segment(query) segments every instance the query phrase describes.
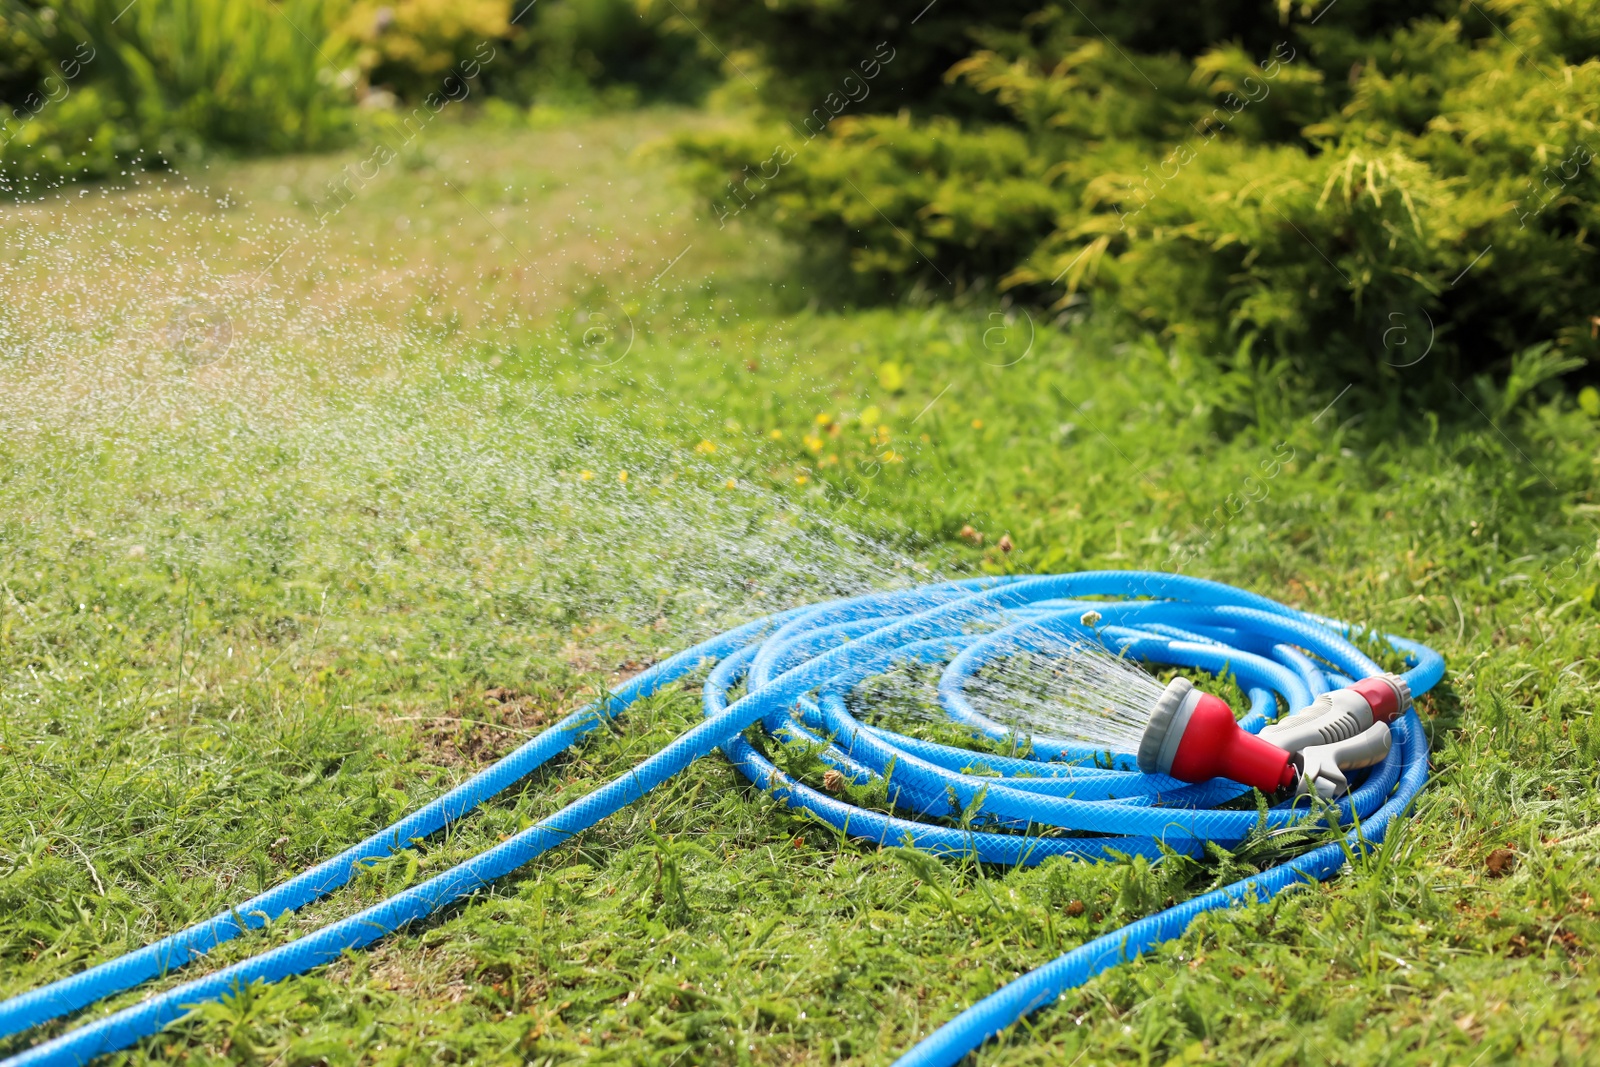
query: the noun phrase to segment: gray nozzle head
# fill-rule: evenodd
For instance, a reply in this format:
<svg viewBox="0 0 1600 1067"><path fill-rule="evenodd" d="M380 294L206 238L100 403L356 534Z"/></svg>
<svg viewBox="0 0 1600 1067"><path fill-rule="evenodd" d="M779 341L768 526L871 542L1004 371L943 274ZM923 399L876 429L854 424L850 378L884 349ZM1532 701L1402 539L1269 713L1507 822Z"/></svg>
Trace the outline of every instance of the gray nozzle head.
<svg viewBox="0 0 1600 1067"><path fill-rule="evenodd" d="M1165 773L1176 750L1176 740L1182 736L1182 726L1186 724L1187 715L1183 715L1184 722L1179 724L1180 711L1186 708L1192 712L1192 702L1187 700L1194 688L1192 682L1181 676L1172 680L1158 700L1140 743L1137 759L1140 770L1147 774ZM1181 728L1174 730L1175 725Z"/></svg>

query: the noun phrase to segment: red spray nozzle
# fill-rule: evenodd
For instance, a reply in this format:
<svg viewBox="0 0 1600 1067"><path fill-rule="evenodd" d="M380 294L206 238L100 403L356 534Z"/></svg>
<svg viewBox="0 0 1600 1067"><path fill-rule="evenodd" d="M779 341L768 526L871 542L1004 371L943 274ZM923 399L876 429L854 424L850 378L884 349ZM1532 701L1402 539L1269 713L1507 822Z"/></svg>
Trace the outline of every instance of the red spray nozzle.
<svg viewBox="0 0 1600 1067"><path fill-rule="evenodd" d="M1200 782L1223 776L1271 794L1294 785L1297 774L1291 753L1241 729L1225 701L1195 688L1188 679L1174 678L1160 698L1139 746L1138 763L1144 773L1163 773L1187 782Z"/></svg>

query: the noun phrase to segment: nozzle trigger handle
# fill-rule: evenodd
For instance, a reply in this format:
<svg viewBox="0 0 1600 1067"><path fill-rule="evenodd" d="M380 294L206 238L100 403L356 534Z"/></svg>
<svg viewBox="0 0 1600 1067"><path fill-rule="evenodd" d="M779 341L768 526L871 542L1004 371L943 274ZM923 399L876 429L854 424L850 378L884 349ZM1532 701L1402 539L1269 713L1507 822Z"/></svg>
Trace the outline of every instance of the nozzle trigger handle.
<svg viewBox="0 0 1600 1067"><path fill-rule="evenodd" d="M1356 735L1370 727L1374 721L1371 706L1360 694L1348 689L1341 689L1320 695L1311 706L1262 729L1259 737L1289 751L1300 751L1310 746L1333 744Z"/></svg>
<svg viewBox="0 0 1600 1067"><path fill-rule="evenodd" d="M1314 789L1324 799L1334 799L1349 786L1344 772L1374 766L1386 757L1392 745L1392 735L1387 724L1378 721L1359 734L1331 744L1310 746L1301 751L1302 773L1297 793L1303 795Z"/></svg>

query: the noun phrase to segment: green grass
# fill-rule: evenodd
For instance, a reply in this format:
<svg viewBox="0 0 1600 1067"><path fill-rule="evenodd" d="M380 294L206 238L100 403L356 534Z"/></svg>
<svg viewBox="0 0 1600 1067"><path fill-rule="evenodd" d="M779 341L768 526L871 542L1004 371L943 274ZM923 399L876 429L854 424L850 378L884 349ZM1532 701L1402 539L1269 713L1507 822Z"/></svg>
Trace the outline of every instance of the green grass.
<svg viewBox="0 0 1600 1067"><path fill-rule="evenodd" d="M905 579L913 562L951 573L1174 566L1434 644L1452 669L1423 705L1435 774L1411 821L1336 882L1200 921L1184 939L1101 977L979 1054L979 1063L1576 1063L1600 1058L1597 673L1596 421L1566 400L1463 383L1485 413L1358 412L1293 392L1263 369L1217 366L1098 325L1055 330L986 306L831 313L809 307L785 249L693 216L689 199L641 144L702 117L649 113L532 130L442 125L308 237L316 191L352 155L263 162L6 211L0 440L0 994L13 994L135 947L279 881L442 791L624 672L767 607ZM596 830L465 903L322 971L206 1008L126 1056L136 1062L882 1063L1006 980L1086 940L1274 858L1260 849L1212 862L979 868L861 847L783 811L712 757ZM291 938L469 856L631 765L700 716L693 687L662 695L439 838L375 868L329 900L219 950L187 976ZM175 302L201 297L232 324L227 357L210 364L168 341ZM585 347L590 325L628 322L628 332Z"/></svg>

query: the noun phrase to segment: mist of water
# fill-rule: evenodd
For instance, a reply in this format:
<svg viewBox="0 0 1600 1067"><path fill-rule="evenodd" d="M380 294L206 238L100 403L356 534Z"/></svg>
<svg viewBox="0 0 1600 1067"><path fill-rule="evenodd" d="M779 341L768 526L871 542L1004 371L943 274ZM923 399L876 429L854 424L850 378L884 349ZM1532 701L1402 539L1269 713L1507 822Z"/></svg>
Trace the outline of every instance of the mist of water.
<svg viewBox="0 0 1600 1067"><path fill-rule="evenodd" d="M965 690L976 709L1022 732L1082 742L1124 753L1135 753L1154 707L1166 686L1131 661L1110 652L1100 644L1082 640L1049 639L1044 641L1030 640L1026 649L1015 648L969 680Z"/></svg>
<svg viewBox="0 0 1600 1067"><path fill-rule="evenodd" d="M477 295L434 290L425 267L357 271L335 239L225 209L178 210L172 191L93 193L7 209L0 281L9 297L0 308L0 523L8 559L49 585L60 562L87 555L229 582L243 575L335 590L334 600L388 601L387 618L417 628L431 605L449 599L483 602L488 618L562 624L601 619L654 627L663 649L682 646L741 620L787 606L925 578L925 568L832 515L769 488L734 456L697 454L681 433L652 432L626 411L599 416L575 394L628 368L596 367L559 335L525 331L518 351L506 342L504 314L483 330L442 324L448 305ZM273 270L256 269L240 249L294 248Z"/></svg>
<svg viewBox="0 0 1600 1067"><path fill-rule="evenodd" d="M486 625L553 630L614 623L652 632L659 656L738 622L791 605L930 579L927 568L806 497L773 491L735 448L698 452L668 419L585 403L582 390L629 367L594 362L568 338L524 328L515 350L516 311L482 317L490 326L441 325L450 304L497 297L447 288L423 264L363 269L334 238L218 207L179 210L169 190L94 194L8 210L0 279L11 298L0 310L0 531L8 552L0 567L25 568L46 587L69 560L96 555L129 579L150 568L215 586L245 579L282 582L319 611L320 641L336 640L345 605L355 638L389 649L428 633L432 613L473 604ZM1132 752L1162 684L1094 643L1059 641L1010 650L968 682L968 696L982 713L1019 731ZM876 690L888 705L939 713L928 678L891 673ZM268 271L240 250L294 250Z"/></svg>
<svg viewBox="0 0 1600 1067"><path fill-rule="evenodd" d="M1101 644L1086 640L1034 637L1005 645L979 671L965 680L962 690L973 708L988 718L1014 730L1019 737L1043 736L1123 753L1135 753L1156 703L1166 686L1135 663L1111 653ZM890 717L942 722L948 718L937 697L938 671L921 666L897 668L872 681L872 702Z"/></svg>

